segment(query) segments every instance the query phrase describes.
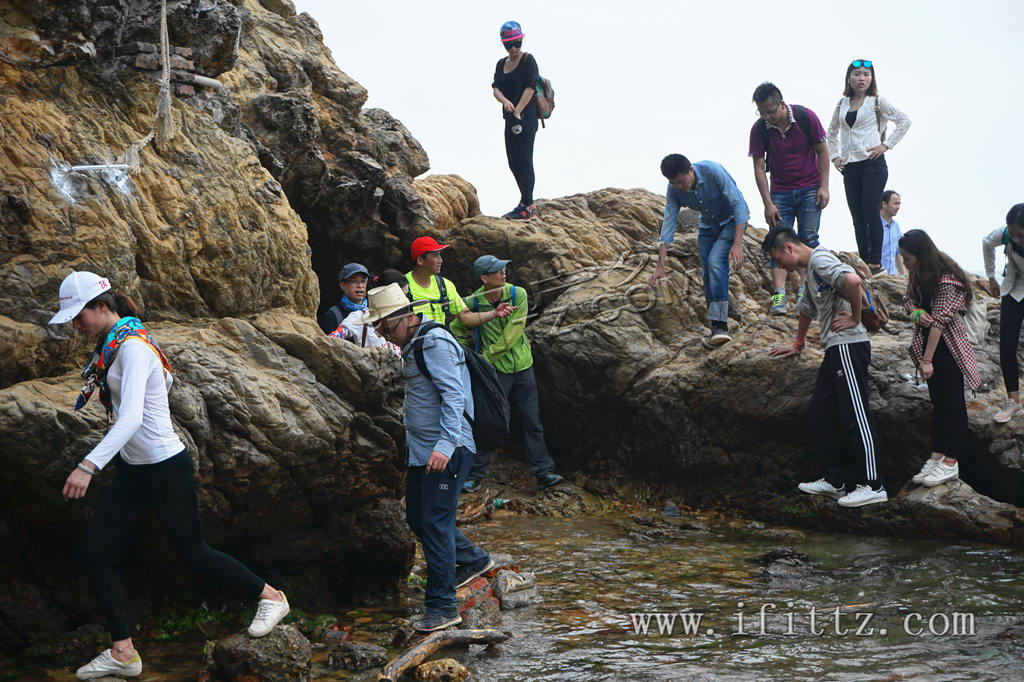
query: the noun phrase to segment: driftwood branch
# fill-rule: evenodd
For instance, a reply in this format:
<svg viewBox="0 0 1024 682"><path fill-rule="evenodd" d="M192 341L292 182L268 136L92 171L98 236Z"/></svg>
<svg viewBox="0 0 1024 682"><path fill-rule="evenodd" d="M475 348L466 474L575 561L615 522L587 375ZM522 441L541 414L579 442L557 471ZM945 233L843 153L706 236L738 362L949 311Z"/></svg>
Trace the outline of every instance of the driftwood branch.
<svg viewBox="0 0 1024 682"><path fill-rule="evenodd" d="M378 682L397 682L407 670L422 663L430 656L440 649L450 645L493 644L502 642L508 639L510 635L502 631L490 629L451 629L432 633L419 643L411 647L389 662L378 676Z"/></svg>
<svg viewBox="0 0 1024 682"><path fill-rule="evenodd" d="M481 503L477 505L467 507L463 513L456 518L456 525L464 525L472 522L484 517L490 517L493 512L493 504L496 496L490 489L486 489L483 494L483 499Z"/></svg>

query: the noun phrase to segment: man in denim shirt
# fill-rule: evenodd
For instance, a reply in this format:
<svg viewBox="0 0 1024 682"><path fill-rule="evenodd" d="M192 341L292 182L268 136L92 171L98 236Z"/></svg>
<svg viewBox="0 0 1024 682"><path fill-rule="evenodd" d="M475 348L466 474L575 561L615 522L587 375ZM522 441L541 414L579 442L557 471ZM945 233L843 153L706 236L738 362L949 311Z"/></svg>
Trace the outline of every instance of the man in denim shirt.
<svg viewBox="0 0 1024 682"><path fill-rule="evenodd" d="M748 207L734 180L720 164L710 161L701 161L691 165L687 157L677 154L670 154L661 161L661 173L669 180L656 269L647 286L657 286L664 277L664 262L667 246L674 241L675 229L680 208L685 206L699 212L698 250L701 262L705 297L711 329L711 338L704 343L710 347L721 345L731 340L727 328L729 269L730 259L738 270L743 264L742 238L749 216Z"/></svg>
<svg viewBox="0 0 1024 682"><path fill-rule="evenodd" d="M427 632L443 629L461 623L455 590L490 569L494 565L488 554L465 537L455 524L458 495L472 465L476 448L467 416L472 419L474 408L470 378L463 348L444 327L435 327L423 332L424 317L411 309L427 301L409 301L397 283L368 291L368 317L377 331L389 341L401 347L405 385L403 416L408 452L406 503L407 521L422 543L428 573L425 594L426 615L413 621L414 629ZM415 356L415 346L420 343L428 376L420 371ZM504 316L510 312L507 305L497 315Z"/></svg>

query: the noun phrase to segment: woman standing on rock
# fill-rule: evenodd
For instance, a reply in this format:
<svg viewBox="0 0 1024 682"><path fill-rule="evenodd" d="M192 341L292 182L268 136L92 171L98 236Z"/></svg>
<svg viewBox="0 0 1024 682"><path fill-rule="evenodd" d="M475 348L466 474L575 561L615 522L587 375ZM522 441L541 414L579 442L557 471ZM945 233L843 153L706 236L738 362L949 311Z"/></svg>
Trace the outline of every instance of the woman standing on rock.
<svg viewBox="0 0 1024 682"><path fill-rule="evenodd" d="M980 383L973 349L968 338L963 316L973 296L969 280L958 264L944 252L939 251L932 240L923 230L915 229L907 232L899 241L898 246L909 274L903 303L916 325L909 352L914 363L927 383L933 407L932 440L932 454L912 481L930 488L959 477L958 459L963 451L968 429L968 422L964 390L964 377L975 390Z"/></svg>
<svg viewBox="0 0 1024 682"><path fill-rule="evenodd" d="M888 177L888 171L884 154L903 138L912 123L908 117L884 98L879 97L873 64L870 60L856 59L849 64L844 83L844 96L837 105L828 129L827 142L832 162L843 175L848 206L852 217L859 254L875 275L885 271L881 263L882 227L880 212L881 199ZM892 134L886 137L886 128L890 120L896 124Z"/></svg>
<svg viewBox="0 0 1024 682"><path fill-rule="evenodd" d="M76 672L78 679L94 679L106 676L132 677L141 674L142 661L134 646L121 592L110 561L130 532L132 517L142 503L153 508L164 521L184 561L222 583L239 588L250 598L259 600L257 611L248 631L253 638L266 635L290 611L285 595L260 579L236 559L210 548L203 540L191 458L173 429L167 400L172 376L166 357L138 319L139 309L127 295L112 291L109 281L90 272L72 272L60 286L60 308L49 324L72 323L75 330L88 337L98 337L97 346L82 374L86 381L75 408L82 408L96 389L112 424L104 437L71 472L62 490L65 500L83 498L94 475L113 459L117 470L112 484L100 493L94 517L79 539L78 557L107 620L113 645Z"/></svg>
<svg viewBox="0 0 1024 682"><path fill-rule="evenodd" d="M992 419L997 423L1007 423L1013 418L1024 414L1024 406L1021 402L1019 392L1019 376L1018 349L1022 324L1024 320L1024 202L1011 207L1006 217L1006 225L995 229L983 239L983 258L990 291L993 296L1000 297L1000 340L999 344L1000 366L1008 399ZM995 250L998 245L1004 246L1005 266L1001 285L995 278Z"/></svg>
<svg viewBox="0 0 1024 682"><path fill-rule="evenodd" d="M527 220L537 214L533 199L535 180L533 164L533 148L539 120L536 100L534 96L539 70L535 57L521 50L524 36L520 24L510 20L501 26L500 33L501 42L509 55L497 61L492 87L494 97L501 104L504 118L504 138L508 163L521 193L520 203L503 217L510 219Z"/></svg>

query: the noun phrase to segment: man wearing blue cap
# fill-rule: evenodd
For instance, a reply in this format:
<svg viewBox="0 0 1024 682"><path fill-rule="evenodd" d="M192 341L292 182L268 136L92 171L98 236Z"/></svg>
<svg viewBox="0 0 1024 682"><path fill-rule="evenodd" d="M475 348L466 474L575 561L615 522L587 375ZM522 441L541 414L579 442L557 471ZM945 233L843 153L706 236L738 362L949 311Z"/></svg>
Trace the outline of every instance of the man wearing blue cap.
<svg viewBox="0 0 1024 682"><path fill-rule="evenodd" d="M457 320L451 324L456 334L467 338L477 352L496 367L499 380L512 408L518 411L522 426L525 455L541 490L562 482L563 478L554 472L555 465L548 452L543 435L531 348L525 332L528 309L527 292L523 288L506 283L506 269L510 261L499 259L492 255L483 255L474 262L472 273L482 281L482 286L466 299L467 307L473 312L487 312L506 302L515 311L506 318L496 318L471 330ZM467 493L478 490L490 464L492 452L478 452L463 488Z"/></svg>
<svg viewBox="0 0 1024 682"><path fill-rule="evenodd" d="M345 318L355 311L364 310L367 306L366 300L367 284L369 280L369 272L364 266L358 263L348 263L340 271L338 276L339 286L343 294L340 301L325 312L318 320L318 324L326 335L336 331Z"/></svg>

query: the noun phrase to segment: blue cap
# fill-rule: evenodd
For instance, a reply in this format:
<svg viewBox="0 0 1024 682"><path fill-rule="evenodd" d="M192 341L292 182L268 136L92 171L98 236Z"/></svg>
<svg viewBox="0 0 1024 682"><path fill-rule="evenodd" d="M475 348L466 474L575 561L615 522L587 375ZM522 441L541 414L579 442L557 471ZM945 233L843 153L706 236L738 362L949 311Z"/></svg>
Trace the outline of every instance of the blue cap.
<svg viewBox="0 0 1024 682"><path fill-rule="evenodd" d="M500 32L501 42L508 42L522 39L525 35L522 30L521 25L515 21L507 21L501 27Z"/></svg>
<svg viewBox="0 0 1024 682"><path fill-rule="evenodd" d="M473 272L475 277L479 277L486 274L492 274L506 268L511 261L499 259L492 255L484 255L475 260L473 266Z"/></svg>
<svg viewBox="0 0 1024 682"><path fill-rule="evenodd" d="M369 280L370 275L367 269L362 265L358 263L348 263L340 271L338 277L338 281L344 281L356 274L365 274Z"/></svg>

